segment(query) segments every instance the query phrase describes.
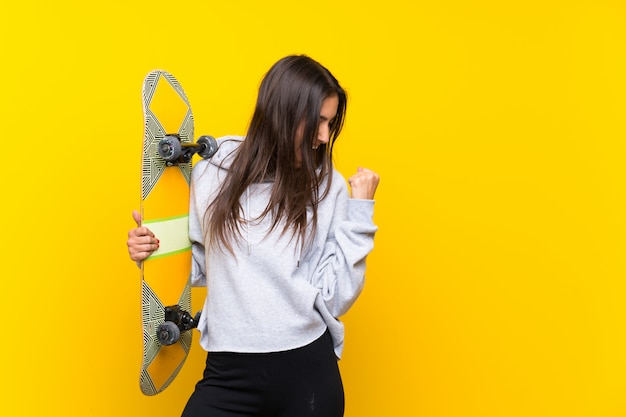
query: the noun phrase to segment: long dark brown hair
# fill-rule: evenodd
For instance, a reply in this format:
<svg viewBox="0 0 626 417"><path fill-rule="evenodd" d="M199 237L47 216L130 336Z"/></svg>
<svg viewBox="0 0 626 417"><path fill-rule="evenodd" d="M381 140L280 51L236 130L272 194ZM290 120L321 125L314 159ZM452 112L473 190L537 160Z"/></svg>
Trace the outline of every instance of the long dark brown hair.
<svg viewBox="0 0 626 417"><path fill-rule="evenodd" d="M290 232L304 244L312 236L306 236L307 222L311 221L313 233L317 224L317 206L331 186L332 152L335 141L344 124L347 102L346 93L332 74L318 62L304 55L284 57L273 65L261 82L255 110L245 139L239 147L219 192L206 211L205 218L209 246L225 248L233 254L232 238L239 239L242 235L241 227L245 222L240 197L252 183L272 182L271 196L264 211L259 218L272 215L272 231L282 222L284 226L281 233ZM321 144L316 150L312 149L317 137L320 123L320 111L324 100L334 96L338 98L337 116L330 123L328 144ZM300 149L296 151L295 138L299 127L303 135ZM307 207L311 210L312 218L307 220ZM301 163L297 162L296 152L301 153ZM326 180L326 187L321 186Z"/></svg>

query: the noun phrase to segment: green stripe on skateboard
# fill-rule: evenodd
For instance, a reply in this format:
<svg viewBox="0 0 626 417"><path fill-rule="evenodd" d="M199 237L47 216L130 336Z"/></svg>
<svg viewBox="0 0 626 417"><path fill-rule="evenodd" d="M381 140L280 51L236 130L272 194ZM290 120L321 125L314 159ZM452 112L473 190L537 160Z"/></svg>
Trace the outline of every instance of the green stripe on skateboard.
<svg viewBox="0 0 626 417"><path fill-rule="evenodd" d="M191 249L191 243L188 234L188 214L181 216L173 217L144 221L142 225L149 228L160 242L160 247L147 259L154 259L166 256L169 256L186 251Z"/></svg>

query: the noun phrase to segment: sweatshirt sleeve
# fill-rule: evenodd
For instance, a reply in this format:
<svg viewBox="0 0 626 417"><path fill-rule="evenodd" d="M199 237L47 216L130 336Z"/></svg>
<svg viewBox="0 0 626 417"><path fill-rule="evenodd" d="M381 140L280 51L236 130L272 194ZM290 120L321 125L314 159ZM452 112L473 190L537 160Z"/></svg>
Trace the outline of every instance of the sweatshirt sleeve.
<svg viewBox="0 0 626 417"><path fill-rule="evenodd" d="M333 220L323 248L321 259L315 270L314 285L320 290L325 304L331 314L336 318L345 314L354 303L364 287L366 256L372 251L374 244L374 237L377 227L373 222L374 200L368 200L352 199L348 197L347 189L345 185L337 196Z"/></svg>
<svg viewBox="0 0 626 417"><path fill-rule="evenodd" d="M197 200L198 196L196 192L199 168L195 166L192 172L192 178L190 190L189 228L189 237L192 244L192 258L191 281L192 286L206 286L205 255L202 220L202 213L199 213L197 207ZM201 161L197 165L203 165Z"/></svg>

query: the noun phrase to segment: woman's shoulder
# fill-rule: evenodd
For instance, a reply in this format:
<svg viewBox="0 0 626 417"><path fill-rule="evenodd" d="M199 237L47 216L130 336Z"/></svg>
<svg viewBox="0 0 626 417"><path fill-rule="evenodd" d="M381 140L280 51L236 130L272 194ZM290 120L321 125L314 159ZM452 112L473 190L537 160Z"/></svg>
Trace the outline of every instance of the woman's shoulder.
<svg viewBox="0 0 626 417"><path fill-rule="evenodd" d="M337 183L345 188L346 184L346 180L344 176L337 168L333 167L331 174L332 176L332 180L333 184Z"/></svg>
<svg viewBox="0 0 626 417"><path fill-rule="evenodd" d="M329 174L330 176L330 187L327 194L336 196L341 195L347 192L347 183L344 176L340 171L333 167Z"/></svg>
<svg viewBox="0 0 626 417"><path fill-rule="evenodd" d="M239 147L245 138L242 136L229 135L217 138L218 149L212 157L208 159L200 159L194 164L192 172L192 177L196 179L203 175L206 171L212 167L218 169L228 170L233 159L235 152Z"/></svg>

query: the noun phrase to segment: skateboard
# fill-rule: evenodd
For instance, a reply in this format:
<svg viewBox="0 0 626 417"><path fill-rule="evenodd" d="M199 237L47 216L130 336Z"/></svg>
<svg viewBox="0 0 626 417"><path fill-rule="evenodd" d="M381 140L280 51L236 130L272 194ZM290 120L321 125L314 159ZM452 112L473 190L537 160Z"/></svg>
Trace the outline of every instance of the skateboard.
<svg viewBox="0 0 626 417"><path fill-rule="evenodd" d="M140 212L143 226L148 227L160 241L160 248L141 263L141 322L143 330L143 356L140 377L140 389L144 395L155 395L167 388L175 378L182 367L188 355L192 340L192 329L197 327L200 313L191 316L191 243L188 237L188 223L191 169L193 156L197 154L203 158L210 158L217 149L216 139L206 135L193 142L194 120L189 102L180 84L173 75L165 71L155 69L145 77L142 87L144 123Z"/></svg>

